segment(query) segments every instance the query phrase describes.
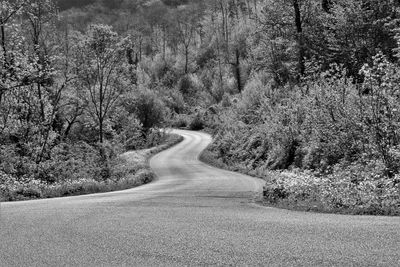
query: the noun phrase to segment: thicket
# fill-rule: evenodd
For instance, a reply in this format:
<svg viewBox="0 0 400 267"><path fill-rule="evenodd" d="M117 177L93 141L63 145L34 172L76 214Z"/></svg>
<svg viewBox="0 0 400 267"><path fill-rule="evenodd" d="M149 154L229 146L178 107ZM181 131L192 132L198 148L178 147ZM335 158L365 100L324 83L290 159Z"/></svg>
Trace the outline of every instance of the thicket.
<svg viewBox="0 0 400 267"><path fill-rule="evenodd" d="M256 86L262 82L256 80L246 88L240 101L223 111L224 122L215 129L216 137L210 149L228 166L235 166L237 170L268 178L264 193L267 200L276 203L283 200L288 201L293 205L304 202L311 203L321 209L333 211L350 210L362 213L387 214L399 214L400 195L399 154L399 141L400 105L398 99L399 95L399 68L390 62L380 53L375 56L371 66L365 65L362 70L365 80L363 84L356 84L342 72L332 77L328 71L299 87L277 91L268 86Z"/></svg>

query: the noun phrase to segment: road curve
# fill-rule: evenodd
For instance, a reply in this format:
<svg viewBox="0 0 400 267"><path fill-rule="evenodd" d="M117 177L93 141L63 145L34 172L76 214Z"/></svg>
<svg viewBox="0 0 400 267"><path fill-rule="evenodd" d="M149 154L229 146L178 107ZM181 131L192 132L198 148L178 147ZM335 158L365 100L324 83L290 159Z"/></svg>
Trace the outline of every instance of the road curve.
<svg viewBox="0 0 400 267"><path fill-rule="evenodd" d="M148 185L124 191L66 198L10 203L1 203L0 224L0 266L196 266L200 265L295 266L400 266L400 217L351 216L297 212L264 207L254 204L254 198L260 194L262 185L261 180L207 166L197 160L198 154L207 146L211 139L207 134L175 130L184 137L184 141L152 158L150 163L159 179Z"/></svg>

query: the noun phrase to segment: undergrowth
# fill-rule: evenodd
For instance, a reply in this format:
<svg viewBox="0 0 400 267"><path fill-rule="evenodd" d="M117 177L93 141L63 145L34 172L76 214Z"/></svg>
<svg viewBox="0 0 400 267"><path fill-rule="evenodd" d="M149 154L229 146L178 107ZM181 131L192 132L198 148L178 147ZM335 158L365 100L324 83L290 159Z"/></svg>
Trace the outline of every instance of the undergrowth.
<svg viewBox="0 0 400 267"><path fill-rule="evenodd" d="M168 134L161 145L148 149L127 152L120 155L110 164L107 179L97 179L92 175L98 170L87 170L81 173L81 177L74 176L73 179L61 179L51 183L33 179L19 180L13 179L0 171L0 201L14 201L47 198L62 197L114 191L127 189L142 185L151 182L155 177L149 166L148 161L151 156L180 142L183 137L172 134ZM85 174L90 174L91 178L85 177Z"/></svg>

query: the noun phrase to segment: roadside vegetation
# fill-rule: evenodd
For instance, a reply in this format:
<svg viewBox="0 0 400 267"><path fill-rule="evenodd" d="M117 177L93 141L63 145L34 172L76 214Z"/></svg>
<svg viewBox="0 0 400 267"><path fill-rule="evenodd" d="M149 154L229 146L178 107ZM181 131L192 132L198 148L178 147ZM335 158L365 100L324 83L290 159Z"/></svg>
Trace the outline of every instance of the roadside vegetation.
<svg viewBox="0 0 400 267"><path fill-rule="evenodd" d="M265 179L264 202L282 207L329 212L384 215L400 215L400 185L398 139L400 118L398 96L398 87L399 69L387 61L382 54L377 54L371 67L364 66L364 70L368 76L362 85L355 85L344 76L329 78L325 76L321 79L310 82L296 92L291 91L274 93L267 87L246 88L241 99L230 107L221 111L225 120L213 129L215 138L214 142L200 158L215 166L245 173ZM252 124L238 123L244 118L251 118ZM258 106L257 110L249 110L249 106ZM362 94L362 90L370 90L370 94ZM299 93L303 90L308 90L307 94ZM255 105L254 100L260 104Z"/></svg>
<svg viewBox="0 0 400 267"><path fill-rule="evenodd" d="M151 156L180 142L183 138L177 135L165 133L156 140L160 143L152 148L129 151L118 155L114 155L107 160L107 167L100 163L97 151L82 143L71 148L71 153L67 155L60 155L54 160L54 164L51 172L57 179L53 182L44 181L37 179L25 180L13 179L9 176L4 175L0 177L0 201L12 201L60 197L98 193L128 189L148 183L154 180L155 176L150 167L148 161ZM102 172L107 171L107 178L105 179ZM83 149L90 149L90 151L85 150Z"/></svg>
<svg viewBox="0 0 400 267"><path fill-rule="evenodd" d="M18 0L16 1L2 1L0 5L0 156L0 200L6 201L65 196L123 189L149 182L153 177L145 161L150 154L143 149L175 144L179 137L167 135L161 130L170 112L159 94L148 87L149 77L132 61L133 55L134 40L128 36L118 34L111 26L100 24L90 24L82 31L75 30L66 20L61 19L57 7L52 0ZM133 150L142 155L135 160L125 157L124 152Z"/></svg>
<svg viewBox="0 0 400 267"><path fill-rule="evenodd" d="M45 185L49 187L80 179L106 184L140 172L131 166L126 171L120 155L127 151L147 149L161 143L159 128L172 127L210 131L214 136L214 142L201 157L217 166L251 174L265 179L264 200L266 204L298 209L363 214L399 215L400 206L400 153L399 60L400 4L393 0L266 0L227 0L59 1L60 9L50 0L2 1L0 8L0 64L0 176L3 193L12 188L11 184L25 185L25 191Z"/></svg>

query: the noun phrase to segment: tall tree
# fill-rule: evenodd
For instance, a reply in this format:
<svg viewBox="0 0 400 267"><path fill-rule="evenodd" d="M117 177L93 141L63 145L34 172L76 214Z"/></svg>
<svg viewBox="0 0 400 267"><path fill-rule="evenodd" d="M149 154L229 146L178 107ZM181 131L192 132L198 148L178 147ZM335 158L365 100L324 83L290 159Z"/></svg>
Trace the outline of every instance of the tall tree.
<svg viewBox="0 0 400 267"><path fill-rule="evenodd" d="M184 73L186 74L188 73L189 59L189 53L190 45L192 44L194 33L194 26L189 22L178 19L178 32L179 38L184 49L185 61Z"/></svg>
<svg viewBox="0 0 400 267"><path fill-rule="evenodd" d="M6 35L6 29L7 25L14 17L20 13L23 8L27 3L25 0L19 0L17 1L2 1L0 4L0 28L1 40L0 44L3 52L3 57L5 60L4 64L5 63L6 63L7 56Z"/></svg>
<svg viewBox="0 0 400 267"><path fill-rule="evenodd" d="M45 33L45 28L50 29L52 25L51 24L55 18L57 10L53 0L33 0L27 6L24 11L24 14L27 20L30 34L32 47L35 55L35 60L36 72L39 74L36 83L36 87L40 101L40 107L42 119L43 121L45 118L45 113L43 99L43 86L50 82L49 71L50 73L49 56L45 43L46 39L44 35Z"/></svg>
<svg viewBox="0 0 400 267"><path fill-rule="evenodd" d="M13 20L22 12L23 8L27 3L25 0L20 0L16 1L1 1L0 6L0 32L1 36L0 43L1 54L0 59L0 106L2 101L3 95L7 90L21 84L17 76L17 66L15 65L15 61L17 56L15 53L18 51L10 51L11 47L14 43L13 40L8 40L8 34L7 30L10 30L10 34L12 39L13 32L11 31L15 31L18 26L14 25L10 25Z"/></svg>
<svg viewBox="0 0 400 267"><path fill-rule="evenodd" d="M105 121L108 117L123 93L126 89L126 54L128 43L126 39L122 39L108 26L98 24L90 26L85 36L80 36L81 39L78 45L78 50L76 56L76 73L78 80L77 86L80 88L80 95L86 106L86 111L96 120L98 127L98 136L100 144L104 142L104 125Z"/></svg>
<svg viewBox="0 0 400 267"><path fill-rule="evenodd" d="M300 76L303 76L305 71L305 63L304 54L305 56L304 46L302 18L301 9L299 0L291 0L292 2L294 13L294 20L296 29L298 44L298 71Z"/></svg>

